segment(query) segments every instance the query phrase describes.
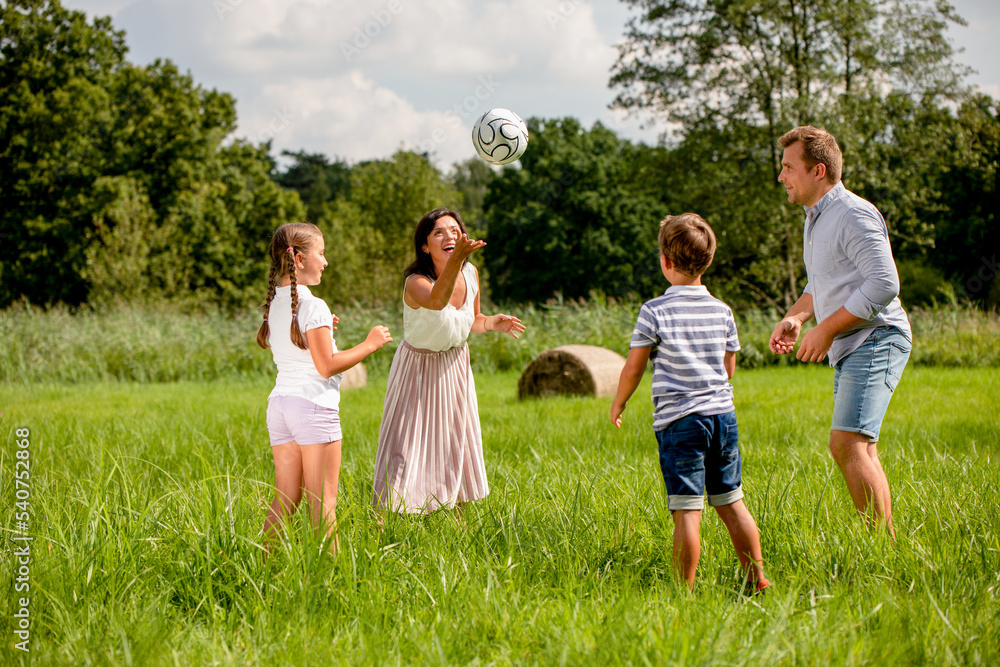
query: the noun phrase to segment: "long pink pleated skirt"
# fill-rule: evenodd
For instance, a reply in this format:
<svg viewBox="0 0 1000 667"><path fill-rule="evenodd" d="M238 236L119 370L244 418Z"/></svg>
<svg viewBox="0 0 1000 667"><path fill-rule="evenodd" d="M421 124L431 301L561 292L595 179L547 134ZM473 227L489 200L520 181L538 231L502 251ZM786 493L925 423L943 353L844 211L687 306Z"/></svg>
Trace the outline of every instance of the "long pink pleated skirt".
<svg viewBox="0 0 1000 667"><path fill-rule="evenodd" d="M404 341L397 349L390 369L375 464L373 505L377 509L390 509L398 512L427 513L443 507L453 507L455 503L483 499L489 492L485 470L476 392L466 344L441 352L418 349Z"/></svg>

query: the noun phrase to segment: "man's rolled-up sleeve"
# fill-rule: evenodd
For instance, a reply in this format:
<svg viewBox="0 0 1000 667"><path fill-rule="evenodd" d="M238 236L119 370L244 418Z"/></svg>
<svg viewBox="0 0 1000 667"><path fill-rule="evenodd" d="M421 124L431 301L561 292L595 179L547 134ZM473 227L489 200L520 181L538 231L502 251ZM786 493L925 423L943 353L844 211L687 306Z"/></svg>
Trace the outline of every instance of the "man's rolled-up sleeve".
<svg viewBox="0 0 1000 667"><path fill-rule="evenodd" d="M853 315L866 320L871 320L888 305L899 293L899 281L896 267L892 255L885 224L881 218L862 210L854 210L850 216L842 231L842 245L847 255L854 263L863 278L863 282L849 297L843 307Z"/></svg>

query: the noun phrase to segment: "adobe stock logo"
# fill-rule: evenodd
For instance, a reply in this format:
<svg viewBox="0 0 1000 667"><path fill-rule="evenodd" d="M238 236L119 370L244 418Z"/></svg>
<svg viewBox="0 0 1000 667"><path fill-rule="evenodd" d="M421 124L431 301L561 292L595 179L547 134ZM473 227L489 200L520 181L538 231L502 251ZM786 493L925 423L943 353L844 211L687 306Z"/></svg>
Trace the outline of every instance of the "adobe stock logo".
<svg viewBox="0 0 1000 667"><path fill-rule="evenodd" d="M566 21L575 13L582 3L582 0L565 0L558 5L557 11L548 10L545 15L551 29L554 30L562 23Z"/></svg>
<svg viewBox="0 0 1000 667"><path fill-rule="evenodd" d="M262 143L272 140L278 134L290 126L296 119L295 113L283 106L280 110L276 108L272 109L272 114L265 126L260 127L256 133L251 133L251 137Z"/></svg>
<svg viewBox="0 0 1000 667"><path fill-rule="evenodd" d="M242 4L243 0L213 0L212 4L221 22L225 20L225 15L233 11Z"/></svg>
<svg viewBox="0 0 1000 667"><path fill-rule="evenodd" d="M494 79L493 75L479 77L477 86L471 93L443 113L445 123L453 129L461 128L466 121L480 113L480 108L502 84ZM430 153L440 144L447 140L450 135L446 127L437 126L425 140L416 143L416 148L419 152Z"/></svg>
<svg viewBox="0 0 1000 667"><path fill-rule="evenodd" d="M971 297L976 295L998 274L998 265L995 253L989 258L981 257L981 264L976 275L972 276L966 281L965 286L967 292Z"/></svg>
<svg viewBox="0 0 1000 667"><path fill-rule="evenodd" d="M355 27L353 40L349 43L341 42L340 49L347 63L351 63L354 58L362 53L383 30L389 26L395 16L403 12L403 6L401 0L390 0L383 9L379 9L371 13L371 19L361 25Z"/></svg>

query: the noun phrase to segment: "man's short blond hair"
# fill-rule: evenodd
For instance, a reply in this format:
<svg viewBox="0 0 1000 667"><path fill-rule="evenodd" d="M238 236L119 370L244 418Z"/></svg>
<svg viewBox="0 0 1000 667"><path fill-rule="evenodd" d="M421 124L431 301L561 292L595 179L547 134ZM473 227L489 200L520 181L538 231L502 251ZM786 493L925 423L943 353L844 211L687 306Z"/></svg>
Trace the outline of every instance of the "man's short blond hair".
<svg viewBox="0 0 1000 667"><path fill-rule="evenodd" d="M818 164L824 164L826 168L826 177L829 182L835 184L841 180L843 165L843 155L833 135L824 130L810 126L801 126L793 129L784 134L779 140L779 145L783 150L796 142L801 142L803 146L803 154L809 169Z"/></svg>
<svg viewBox="0 0 1000 667"><path fill-rule="evenodd" d="M659 242L661 253L670 260L676 270L688 276L695 277L702 275L712 263L717 244L713 230L702 217L694 213L685 213L677 216L668 216L660 223Z"/></svg>

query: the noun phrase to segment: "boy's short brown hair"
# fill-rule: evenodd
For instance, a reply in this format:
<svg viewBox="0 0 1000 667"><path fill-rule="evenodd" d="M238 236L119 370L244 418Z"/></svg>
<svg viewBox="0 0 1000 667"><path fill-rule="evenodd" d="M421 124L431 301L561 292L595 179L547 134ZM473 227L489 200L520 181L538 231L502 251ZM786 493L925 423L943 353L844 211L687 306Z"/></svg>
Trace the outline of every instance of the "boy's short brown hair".
<svg viewBox="0 0 1000 667"><path fill-rule="evenodd" d="M717 244L715 235L711 228L702 217L694 213L686 213L675 216L668 216L660 223L659 242L661 253L672 262L676 270L688 276L695 277L702 275L712 263Z"/></svg>

